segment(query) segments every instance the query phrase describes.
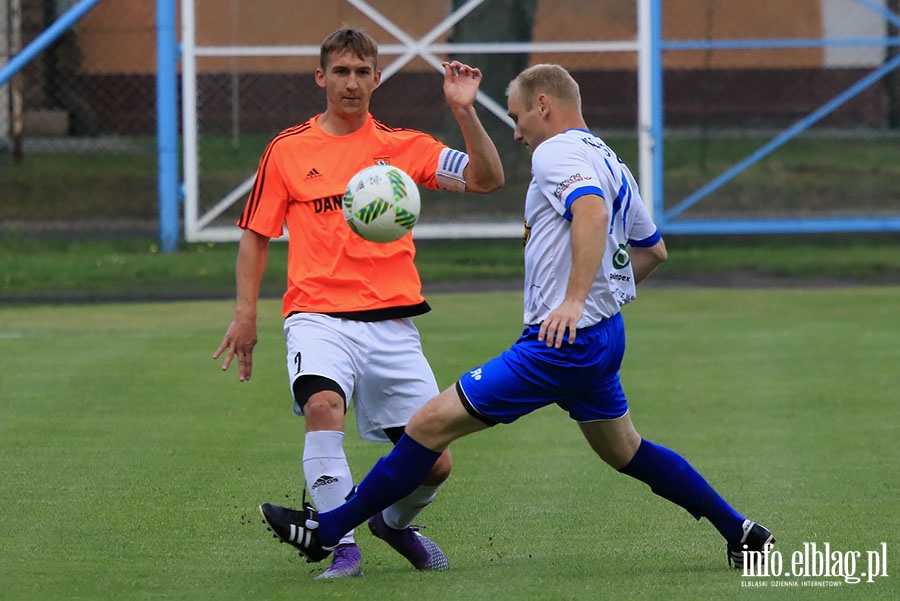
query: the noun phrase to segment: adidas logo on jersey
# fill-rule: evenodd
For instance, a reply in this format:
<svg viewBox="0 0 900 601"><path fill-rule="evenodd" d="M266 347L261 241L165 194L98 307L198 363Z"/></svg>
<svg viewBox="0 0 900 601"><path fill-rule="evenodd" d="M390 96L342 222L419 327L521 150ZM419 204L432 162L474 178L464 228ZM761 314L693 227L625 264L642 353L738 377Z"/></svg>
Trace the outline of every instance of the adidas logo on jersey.
<svg viewBox="0 0 900 601"><path fill-rule="evenodd" d="M306 179L314 179L322 177L322 175L316 168L312 168L306 175Z"/></svg>

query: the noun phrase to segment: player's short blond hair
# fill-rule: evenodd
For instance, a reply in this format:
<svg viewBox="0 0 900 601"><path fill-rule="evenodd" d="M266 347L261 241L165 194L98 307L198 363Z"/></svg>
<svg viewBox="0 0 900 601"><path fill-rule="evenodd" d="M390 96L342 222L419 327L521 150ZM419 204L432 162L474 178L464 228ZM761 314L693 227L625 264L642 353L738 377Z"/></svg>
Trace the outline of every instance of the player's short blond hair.
<svg viewBox="0 0 900 601"><path fill-rule="evenodd" d="M332 54L342 54L348 52L363 60L372 59L373 65L377 70L378 52L377 42L368 34L357 28L342 28L330 34L322 43L320 49L320 65L322 70L326 70L328 61Z"/></svg>
<svg viewBox="0 0 900 601"><path fill-rule="evenodd" d="M578 84L565 68L554 64L538 64L530 67L521 72L509 85L507 89L508 96L513 86L518 86L519 98L527 110L531 109L538 94L542 93L555 98L568 108L581 112L581 99L580 88Z"/></svg>

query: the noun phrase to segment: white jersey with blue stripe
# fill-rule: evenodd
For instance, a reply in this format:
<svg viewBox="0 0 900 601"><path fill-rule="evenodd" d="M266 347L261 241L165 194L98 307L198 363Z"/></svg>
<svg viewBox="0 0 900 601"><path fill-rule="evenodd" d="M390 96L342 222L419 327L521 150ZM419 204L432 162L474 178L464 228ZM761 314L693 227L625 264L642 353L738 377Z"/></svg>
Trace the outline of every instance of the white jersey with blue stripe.
<svg viewBox="0 0 900 601"><path fill-rule="evenodd" d="M571 239L571 205L576 199L589 194L599 195L604 199L610 220L601 269L595 277L578 328L590 326L618 313L621 306L637 297L634 276L627 251L627 245L648 247L658 243L660 235L642 200L636 183L629 169L603 141L587 130L570 129L543 142L534 150L532 158L532 178L526 195L525 210L526 239L525 256L524 324L540 324L564 299L572 264Z"/></svg>

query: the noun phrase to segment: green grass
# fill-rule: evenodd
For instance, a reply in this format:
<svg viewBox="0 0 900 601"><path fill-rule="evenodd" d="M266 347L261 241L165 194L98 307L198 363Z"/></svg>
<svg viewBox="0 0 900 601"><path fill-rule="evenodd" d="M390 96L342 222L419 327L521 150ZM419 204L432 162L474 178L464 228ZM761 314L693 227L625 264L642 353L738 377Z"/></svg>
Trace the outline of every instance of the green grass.
<svg viewBox="0 0 900 601"><path fill-rule="evenodd" d="M454 565L448 573L418 573L366 532L359 532L367 576L349 581L315 582L317 570L268 537L255 512L260 500L299 502L302 423L291 414L277 300L263 301L253 381L239 384L235 371L223 374L211 356L233 314L231 301L0 307L0 558L0 591L12 600L401 599L436 601L466 599L564 600L573 599L896 599L900 500L897 495L900 424L897 419L900 286L832 289L653 289L625 310L630 344L622 375L637 427L646 437L685 454L738 509L772 527L786 559L805 542L830 543L833 549L867 551L888 542L889 578L834 589L742 589L740 575L725 569L722 542L711 526L652 495L646 487L600 464L563 412L548 408L507 427L498 427L453 444L455 472L423 519ZM441 386L506 347L520 331L520 294L432 294L435 311L417 320ZM347 436L347 451L357 477L387 448Z"/></svg>
<svg viewBox="0 0 900 601"><path fill-rule="evenodd" d="M699 217L792 217L856 215L896 215L900 207L900 147L896 136L851 141L814 133L809 136L792 140L765 157L683 214L687 219ZM693 139L680 137L665 142L664 186L667 206L671 207L756 151L775 135L760 136L748 133L740 138ZM855 159L850 163L840 157L847 150Z"/></svg>
<svg viewBox="0 0 900 601"><path fill-rule="evenodd" d="M39 242L19 240L0 243L0 301L71 300L233 297L235 260L237 255L237 244L184 244L173 254L160 253L154 241L128 241L95 243L77 242ZM417 261L423 280L429 283L451 280L504 279L520 277L523 271L523 254L520 240L436 242L420 244ZM288 245L278 242L270 245L269 263L261 286L262 296L275 297L284 293Z"/></svg>
<svg viewBox="0 0 900 601"><path fill-rule="evenodd" d="M156 185L157 171L157 158L155 154L155 140L147 138L133 139L125 151L83 154L75 153L27 153L19 163L13 162L8 156L0 158L0 220L23 220L27 221L97 219L153 219L157 216L158 190Z"/></svg>
<svg viewBox="0 0 900 601"><path fill-rule="evenodd" d="M147 240L108 242L40 242L13 239L0 242L0 302L79 300L203 298L232 298L234 294L234 268L237 244L183 244L175 254L159 253L155 242ZM657 282L680 283L735 284L755 278L777 283L883 284L900 282L900 237L869 235L865 237L840 236L818 237L795 236L721 239L677 238L667 239L671 259L653 276ZM427 291L438 283L445 289L456 281L461 291L479 280L519 280L523 274L522 248L520 240L509 240L423 241L418 244L417 264ZM285 285L287 244L273 243L270 247L270 261L261 286L263 297L280 297Z"/></svg>
<svg viewBox="0 0 900 601"><path fill-rule="evenodd" d="M888 132L873 136L860 133L857 140L835 133L814 131L804 137L791 140L685 213L684 217L762 217L859 214L896 215L900 210L900 147L896 133ZM157 160L153 138L130 138L120 142L126 149L92 154L30 153L18 164L0 156L0 221L38 222L52 220L132 219L151 220L157 217ZM739 136L691 135L669 130L664 147L664 184L667 207L671 207L770 141L774 133L746 131ZM243 134L236 148L227 136L203 135L199 141L200 208L210 208L254 172L269 137L258 134ZM470 219L520 219L522 195L530 178L528 157L524 151L507 166L507 186L487 197L423 191L426 209L422 220ZM611 133L607 137L600 126L599 131L638 176L637 146L634 134ZM239 202L225 212L218 223L233 223L243 205Z"/></svg>

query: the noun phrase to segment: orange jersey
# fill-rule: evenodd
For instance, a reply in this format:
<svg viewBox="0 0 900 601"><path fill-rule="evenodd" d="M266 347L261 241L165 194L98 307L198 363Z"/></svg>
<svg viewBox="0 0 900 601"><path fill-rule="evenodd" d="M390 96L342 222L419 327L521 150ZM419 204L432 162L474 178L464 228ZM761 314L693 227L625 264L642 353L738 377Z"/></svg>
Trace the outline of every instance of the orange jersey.
<svg viewBox="0 0 900 601"><path fill-rule="evenodd" d="M280 133L270 142L261 159L255 182L238 226L271 238L281 236L286 225L289 239L287 290L283 298L283 313L285 317L294 312L341 313L372 312L377 315L380 310L424 305L420 278L413 262L415 251L411 233L390 244L369 242L354 234L345 221L341 203L347 183L359 170L382 162L403 169L417 184L434 189L438 188L435 176L441 152L446 146L431 136L418 131L388 127L369 115L363 127L348 136L332 136L317 125L318 116Z"/></svg>

